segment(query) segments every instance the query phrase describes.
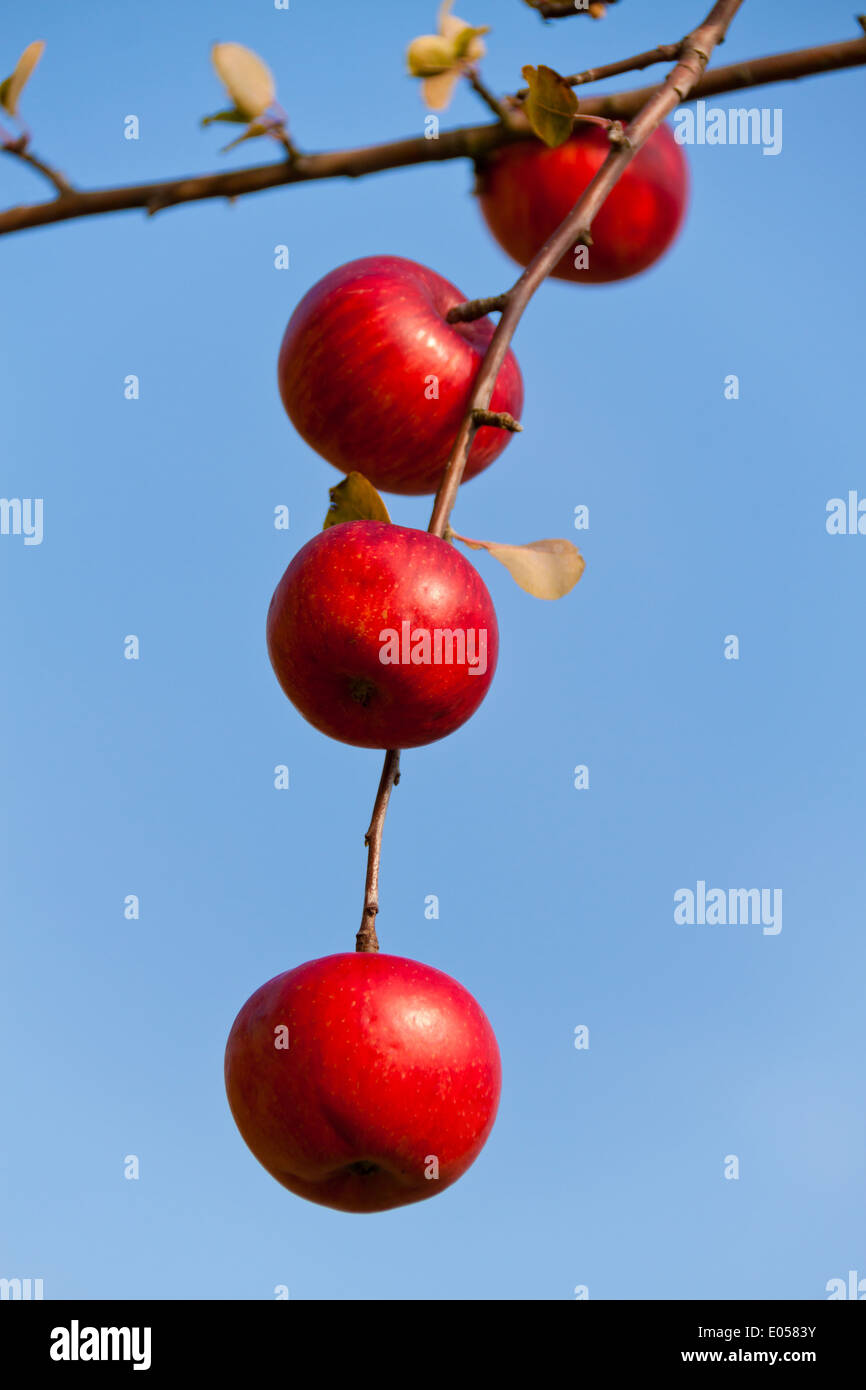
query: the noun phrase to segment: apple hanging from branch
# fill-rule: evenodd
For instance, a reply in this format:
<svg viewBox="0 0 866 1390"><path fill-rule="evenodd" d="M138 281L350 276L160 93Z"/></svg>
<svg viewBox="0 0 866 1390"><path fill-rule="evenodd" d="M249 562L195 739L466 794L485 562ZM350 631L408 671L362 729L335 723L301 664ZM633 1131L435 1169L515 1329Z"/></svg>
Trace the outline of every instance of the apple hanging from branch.
<svg viewBox="0 0 866 1390"><path fill-rule="evenodd" d="M353 952L312 960L265 983L242 1007L230 1031L225 1056L225 1081L229 1103L240 1133L257 1159L279 1183L303 1198L347 1212L377 1212L417 1202L441 1192L462 1175L478 1155L495 1121L501 1082L499 1050L490 1023L473 996L449 976L429 966L397 956Z"/></svg>
<svg viewBox="0 0 866 1390"><path fill-rule="evenodd" d="M667 125L660 125L636 154L593 219L591 246L578 246L564 254L551 273L554 277L581 284L602 284L625 279L648 269L667 251L679 231L685 212L688 193L688 170L683 151ZM608 132L599 125L578 123L572 134L555 148L534 140L502 147L479 165L477 187L481 209L490 230L504 250L521 265L527 265L569 213L612 150Z"/></svg>
<svg viewBox="0 0 866 1390"><path fill-rule="evenodd" d="M309 722L328 736L357 746L381 749L418 747L452 734L475 712L489 689L498 656L498 629L494 606L483 580L469 561L446 541L422 531L364 518L330 526L305 544L288 566L272 598L267 621L267 644L273 669L286 695Z"/></svg>
<svg viewBox="0 0 866 1390"><path fill-rule="evenodd" d="M487 317L466 323L449 323L447 313L465 302L465 296L443 277L420 264L396 256L380 255L355 260L327 274L301 299L286 328L278 359L278 383L283 404L294 426L311 447L343 472L360 471L379 490L402 494L433 494L437 489L467 406L477 371L494 332L494 323ZM519 419L523 401L522 377L510 349L498 375L490 409ZM477 431L463 480L476 476L499 456L511 436L507 430L485 425Z"/></svg>

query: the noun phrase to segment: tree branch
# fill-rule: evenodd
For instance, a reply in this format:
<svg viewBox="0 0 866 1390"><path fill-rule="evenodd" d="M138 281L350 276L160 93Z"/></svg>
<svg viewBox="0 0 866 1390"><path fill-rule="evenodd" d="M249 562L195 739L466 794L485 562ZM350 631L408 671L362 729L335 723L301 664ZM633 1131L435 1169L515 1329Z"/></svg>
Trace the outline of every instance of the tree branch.
<svg viewBox="0 0 866 1390"><path fill-rule="evenodd" d="M572 87L584 85L632 71L641 69L662 62L675 60L679 54L681 43L659 45L653 49L645 51L632 57L568 76L563 77L563 81ZM524 100L529 94L529 88L522 88L515 93L516 100Z"/></svg>
<svg viewBox="0 0 866 1390"><path fill-rule="evenodd" d="M468 406L436 497L428 529L431 534L444 536L476 431L479 427L478 412L488 410L495 383L515 330L532 295L570 247L587 238L595 215L635 154L664 119L697 86L714 47L721 42L742 0L717 0L705 22L682 42L679 60L662 85L649 90L648 98L625 133L626 138L616 143L566 219L543 246L508 292L502 315L480 365Z"/></svg>
<svg viewBox="0 0 866 1390"><path fill-rule="evenodd" d="M12 208L0 213L0 235L72 219L132 209L154 212L184 203L214 198L230 199L275 187L312 180L342 177L358 177L394 168L461 158L478 159L504 144L535 137L522 112L509 113L509 126L497 123L442 132L437 140L415 137L369 147L307 155L298 153L294 159L236 170L125 187L67 192L48 202ZM866 37L749 60L713 70L690 91L689 100L866 64ZM634 116L656 90L654 86L582 99L580 114L627 120Z"/></svg>
<svg viewBox="0 0 866 1390"><path fill-rule="evenodd" d="M27 137L24 136L17 140L3 141L0 147L5 152L16 157L43 175L52 185L60 197L74 193L72 186L61 172L50 166L29 152L27 145Z"/></svg>
<svg viewBox="0 0 866 1390"><path fill-rule="evenodd" d="M575 4L575 0L527 0L531 8L543 18L550 19L566 18L582 14L597 18L602 16L593 13L591 9L587 8L578 9ZM618 0L606 0L606 4L613 4Z"/></svg>
<svg viewBox="0 0 866 1390"><path fill-rule="evenodd" d="M378 885L383 829L392 787L400 780L399 766L400 754L398 750L389 750L386 754L369 827L365 837L368 855L362 923L356 936L356 952L377 952L379 948L375 920L379 910L378 895Z"/></svg>

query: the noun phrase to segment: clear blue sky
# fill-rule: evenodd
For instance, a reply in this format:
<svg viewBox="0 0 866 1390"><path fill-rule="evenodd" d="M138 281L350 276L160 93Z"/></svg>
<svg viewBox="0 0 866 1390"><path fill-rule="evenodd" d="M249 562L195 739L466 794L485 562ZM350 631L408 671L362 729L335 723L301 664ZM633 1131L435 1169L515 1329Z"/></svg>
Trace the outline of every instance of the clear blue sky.
<svg viewBox="0 0 866 1390"><path fill-rule="evenodd" d="M515 274L473 207L470 166L457 162L164 212L93 218L2 241L2 496L44 498L44 543L0 536L3 635L0 1276L44 1278L46 1297L270 1298L281 1283L298 1299L569 1299L580 1284L595 1298L822 1298L827 1280L865 1269L863 1045L864 903L863 599L866 537L828 537L825 502L866 486L862 447L863 185L851 143L862 119L863 73L856 70L733 100L783 108L783 152L773 159L752 146L689 148L693 204L675 251L642 279L593 290L552 282L537 295L514 341L527 386L523 434L460 497L454 523L466 534L511 541L572 534L588 560L579 589L556 605L531 600L488 556L474 555L498 606L502 660L480 714L448 741L407 755L385 834L380 932L384 950L425 960L455 976L482 1002L500 1039L505 1077L499 1120L479 1161L452 1190L411 1209L359 1218L308 1205L278 1187L246 1150L229 1115L221 1080L224 1042L238 1007L264 980L309 958L352 947L363 892L363 838L381 757L326 741L294 713L269 668L263 631L270 594L290 557L320 525L336 474L293 434L275 391L276 349L294 303L325 272L354 257L388 251L427 263L473 296L505 289ZM39 151L83 185L125 183L267 159L264 142L219 156L227 127L196 127L222 100L208 57L213 40L243 41L268 58L302 148L336 148L421 132L424 107L401 67L405 41L433 26L431 3L327 4L97 5L11 1L4 11L1 69L37 36L48 48L23 102ZM528 61L571 71L677 38L701 16L705 0L617 4L606 21L542 25L519 2L459 3L464 18L494 24L484 73L498 90L514 89ZM746 3L719 61L856 36L850 4ZM695 884L783 889L783 929L675 925L673 893ZM2 205L41 198L39 177L5 159L0 166ZM396 499L395 520L425 526L428 502ZM446 116L452 124L486 119L469 91ZM276 763L290 766L291 791L272 789ZM590 531L571 530L576 505L590 506ZM121 138L128 113L140 115L140 142ZM124 920L124 897L140 894L141 920ZM140 1156L140 1181L123 1179L124 1155ZM123 638L139 635L141 660L124 661ZM272 268L277 243L290 246L291 270ZM127 373L141 377L141 400L123 399ZM271 526L279 503L291 509L289 534ZM739 635L740 661L723 659L725 635ZM740 376L740 400L723 399L726 374ZM590 789L573 789L576 764L589 765ZM440 895L440 920L423 917L430 893ZM572 1046L579 1024L590 1027L589 1051Z"/></svg>

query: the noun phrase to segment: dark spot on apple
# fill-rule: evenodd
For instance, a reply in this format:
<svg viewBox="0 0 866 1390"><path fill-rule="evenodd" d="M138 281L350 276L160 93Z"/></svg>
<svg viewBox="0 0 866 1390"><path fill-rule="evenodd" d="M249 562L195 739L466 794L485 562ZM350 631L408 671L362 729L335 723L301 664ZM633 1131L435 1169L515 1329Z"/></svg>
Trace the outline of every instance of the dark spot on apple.
<svg viewBox="0 0 866 1390"><path fill-rule="evenodd" d="M369 705L373 696L376 692L376 686L371 682L363 678L356 678L349 681L349 685L351 696L355 700L365 708Z"/></svg>
<svg viewBox="0 0 866 1390"><path fill-rule="evenodd" d="M347 1165L347 1171L362 1176L368 1176L379 1172L379 1165L369 1161L363 1160L359 1160Z"/></svg>

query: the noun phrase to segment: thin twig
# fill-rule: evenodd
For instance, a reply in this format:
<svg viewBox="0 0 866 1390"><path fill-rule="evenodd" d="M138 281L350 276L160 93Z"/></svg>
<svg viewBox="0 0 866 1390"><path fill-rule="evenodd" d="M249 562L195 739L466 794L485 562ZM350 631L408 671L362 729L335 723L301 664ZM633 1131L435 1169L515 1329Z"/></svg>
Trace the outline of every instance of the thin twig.
<svg viewBox="0 0 866 1390"><path fill-rule="evenodd" d="M385 757L370 824L365 837L368 854L362 922L356 937L356 952L375 952L379 950L375 919L379 910L378 889L381 848L384 824L392 787L398 783L400 775L399 766L400 754L398 750L389 750Z"/></svg>
<svg viewBox="0 0 866 1390"><path fill-rule="evenodd" d="M214 198L230 199L280 186L321 179L364 176L389 169L461 158L478 159L503 145L535 137L523 113L511 112L508 127L499 122L441 132L437 140L415 137L375 146L309 155L241 169L125 187L74 191L40 204L18 206L0 213L0 235L67 220L133 209L153 210ZM866 36L851 40L749 60L712 70L691 90L689 100L866 64ZM627 120L636 114L657 88L643 88L586 98L581 101L581 114Z"/></svg>
<svg viewBox="0 0 866 1390"><path fill-rule="evenodd" d="M5 141L0 146L5 152L16 157L43 175L52 185L60 197L74 192L73 187L61 172L55 169L34 155L27 149L25 141L21 139L13 142Z"/></svg>
<svg viewBox="0 0 866 1390"><path fill-rule="evenodd" d="M473 420L477 426L485 425L504 429L510 432L522 432L522 425L507 411L496 412L488 409L475 408L473 412Z"/></svg>
<svg viewBox="0 0 866 1390"><path fill-rule="evenodd" d="M613 145L606 159L566 219L542 247L506 295L506 305L480 365L471 396L437 495L428 529L431 534L444 536L478 425L476 412L488 409L494 386L515 330L532 295L570 247L588 235L594 217L631 160L668 113L696 86L714 48L721 41L743 0L717 0L705 22L683 41L678 62L661 86L651 89L648 99L627 130L627 143Z"/></svg>
<svg viewBox="0 0 866 1390"><path fill-rule="evenodd" d="M473 89L501 123L509 125L511 114L507 107L484 83L476 67L472 66L466 70L466 76Z"/></svg>
<svg viewBox="0 0 866 1390"><path fill-rule="evenodd" d="M507 294L503 293L465 302L456 306L448 311L446 318L449 323L469 322L485 316L491 312L503 309L507 301Z"/></svg>
<svg viewBox="0 0 866 1390"><path fill-rule="evenodd" d="M562 81L573 87L584 85L663 62L672 61L677 59L682 43L660 44L654 49L648 50L629 58L563 77ZM529 88L522 88L515 93L516 100L524 100L529 94Z"/></svg>

